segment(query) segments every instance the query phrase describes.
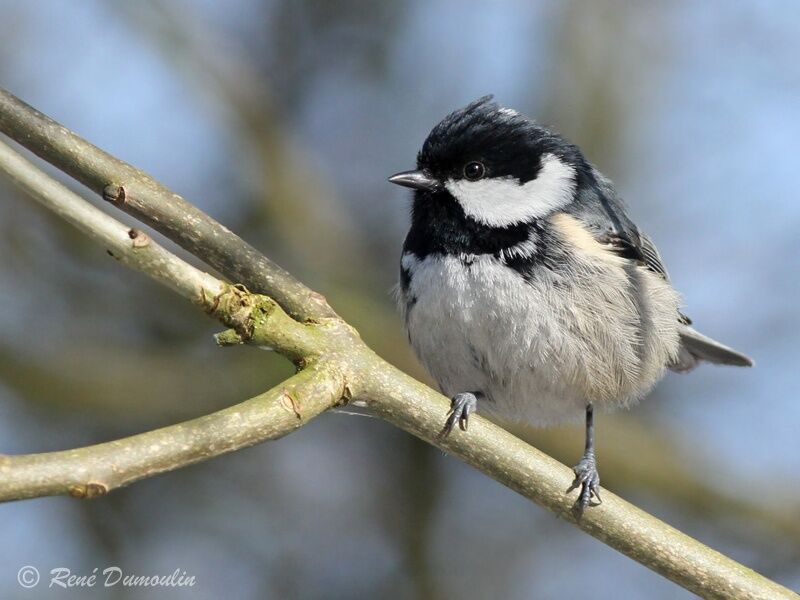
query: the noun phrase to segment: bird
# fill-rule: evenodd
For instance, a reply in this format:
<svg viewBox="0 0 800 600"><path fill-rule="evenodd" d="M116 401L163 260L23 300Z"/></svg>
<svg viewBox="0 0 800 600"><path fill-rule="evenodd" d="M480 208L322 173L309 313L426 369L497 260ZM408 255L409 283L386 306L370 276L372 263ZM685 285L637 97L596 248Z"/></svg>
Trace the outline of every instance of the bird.
<svg viewBox="0 0 800 600"><path fill-rule="evenodd" d="M505 421L541 426L584 421L586 435L583 455L573 469L575 477L570 491L580 488L573 507L579 518L589 506L600 504L600 478L595 453L594 410L606 412L636 404L669 370L685 374L701 363L752 367L751 358L698 332L682 310L682 299L673 286L654 242L634 224L612 182L590 163L579 148L554 131L485 96L449 114L432 129L417 156L416 169L391 175L388 182L413 189L410 224L402 249L397 299L406 334L416 355L451 403L440 435L449 436L456 427L467 432L470 415L476 412Z"/></svg>

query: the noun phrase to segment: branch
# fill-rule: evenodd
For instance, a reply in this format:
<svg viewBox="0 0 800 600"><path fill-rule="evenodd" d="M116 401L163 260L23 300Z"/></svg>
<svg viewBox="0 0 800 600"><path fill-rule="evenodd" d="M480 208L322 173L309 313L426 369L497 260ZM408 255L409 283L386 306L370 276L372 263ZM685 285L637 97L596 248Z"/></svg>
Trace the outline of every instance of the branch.
<svg viewBox="0 0 800 600"><path fill-rule="evenodd" d="M285 434L289 409L299 412L301 425L303 402L310 401L317 413L343 397L368 407L374 414L456 456L623 553L691 591L708 598L797 598L795 594L654 518L605 490L603 505L591 507L577 523L571 511L573 499L567 492L572 480L571 470L483 418L472 418L469 432L457 432L443 440L438 435L450 403L446 398L385 362L364 344L353 329L324 309L327 305L310 290L288 296L298 309L294 315L314 315L318 322L302 324L291 319L271 300L229 285L218 299L203 302L205 309L235 328L236 335L227 333L223 339L271 345L308 370L289 380L286 385L301 385L307 375L316 386L298 400L292 392L280 403L276 390L266 393L271 401L270 419L258 420L260 408L252 413L253 421L241 422L234 416L242 405L178 426L80 450L5 459L0 468L4 479L19 482L14 498L63 492L75 484L77 493L91 494L90 466L105 486L119 468L130 468L119 484L212 456L221 447L225 452L269 437L275 426L272 417L285 425L277 430ZM59 166L65 162L79 180L91 181L97 171L90 161L98 155L106 161L116 161L19 101L9 102L0 96L0 130L15 122L19 141ZM244 242L206 217L180 217L185 202L147 178L158 192L148 197L164 205L136 204L145 221L156 223L162 215L171 215L176 237L192 241L191 247L224 249ZM164 448L152 448L139 440L167 431L179 441ZM210 418L216 426L196 429L193 447L183 436L183 428ZM46 126L47 132L25 134L25 122L35 129ZM312 372L329 374L322 382L307 374ZM49 483L41 483L36 472L51 476ZM254 273L253 265L238 268L239 273ZM208 242L206 235L219 235L220 241ZM191 206L191 215L203 214ZM134 446L113 447L116 443ZM81 150L70 150L77 143Z"/></svg>
<svg viewBox="0 0 800 600"><path fill-rule="evenodd" d="M21 188L37 201L60 216L106 248L109 254L127 266L145 273L195 303L202 304L204 298L212 298L221 295L225 286L221 281L183 261L153 241L142 231L127 227L87 202L82 198L44 173L0 140L0 168Z"/></svg>
<svg viewBox="0 0 800 600"><path fill-rule="evenodd" d="M798 598L796 594L710 548L634 506L603 488L601 504L588 509L577 522L572 513L574 498L567 493L574 477L572 470L485 419L470 420L469 432L456 431L443 441L437 437L447 408L442 396L398 370L382 368L369 379L365 390L354 397L365 398L372 412L389 422L459 458L512 489L622 553L687 589L705 598L769 599Z"/></svg>
<svg viewBox="0 0 800 600"><path fill-rule="evenodd" d="M158 244L143 232L126 226L104 213L33 165L5 144L0 141L0 168L31 197L107 248L107 252L122 263L145 274L201 307L209 314L233 329L218 336L219 343L248 342L277 349L293 362L307 364L321 355L328 347L311 326L295 321L270 298L251 293L242 287L229 285L187 263Z"/></svg>
<svg viewBox="0 0 800 600"><path fill-rule="evenodd" d="M336 316L323 297L305 286L229 230L143 172L101 150L17 98L6 90L0 89L0 131L85 185L119 208L147 224L221 272L232 281L246 283L251 290L271 296L290 314L302 320L317 320Z"/></svg>
<svg viewBox="0 0 800 600"><path fill-rule="evenodd" d="M265 441L277 439L295 430L340 401L343 394L344 384L341 374L329 365L308 368L268 391L234 406L190 421L110 442L72 450L16 456L0 456L0 499L4 501L63 494L81 498L92 498L141 479L183 467Z"/></svg>
<svg viewBox="0 0 800 600"><path fill-rule="evenodd" d="M288 434L328 408L338 404L347 393L343 375L332 362L318 360L327 347L325 341L316 336L312 327L293 320L273 300L225 283L183 261L153 241L142 232L127 227L101 211L37 168L0 141L0 169L34 199L104 246L114 258L164 284L234 329L227 332L225 338L272 346L297 363L309 367L272 390L230 408L190 421L104 444L60 452L0 457L0 501L64 494L85 498L101 495L131 482Z"/></svg>

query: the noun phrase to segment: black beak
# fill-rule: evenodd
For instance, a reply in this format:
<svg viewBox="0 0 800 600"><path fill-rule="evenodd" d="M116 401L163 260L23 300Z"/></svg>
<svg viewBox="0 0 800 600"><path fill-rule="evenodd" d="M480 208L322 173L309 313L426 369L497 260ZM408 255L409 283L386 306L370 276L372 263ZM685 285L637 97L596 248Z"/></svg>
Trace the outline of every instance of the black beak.
<svg viewBox="0 0 800 600"><path fill-rule="evenodd" d="M389 182L406 187L418 190L433 191L439 188L441 184L438 180L432 177L421 170L413 170L398 173L388 178Z"/></svg>

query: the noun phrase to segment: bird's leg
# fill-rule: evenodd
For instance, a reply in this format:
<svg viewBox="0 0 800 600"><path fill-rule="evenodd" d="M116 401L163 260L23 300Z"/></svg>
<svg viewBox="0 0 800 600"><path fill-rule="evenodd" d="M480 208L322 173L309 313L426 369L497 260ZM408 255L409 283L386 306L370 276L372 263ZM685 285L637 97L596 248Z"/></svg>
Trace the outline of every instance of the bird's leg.
<svg viewBox="0 0 800 600"><path fill-rule="evenodd" d="M441 437L447 437L452 431L457 423L462 431L467 431L469 420L469 415L475 412L477 408L477 403L479 399L483 399L484 395L480 392L463 392L455 395L451 400L451 407L444 426L440 434Z"/></svg>
<svg viewBox="0 0 800 600"><path fill-rule="evenodd" d="M597 469L594 448L594 430L593 407L592 403L588 403L586 407L586 434L585 451L583 457L573 469L576 477L570 489L576 489L579 485L581 490L575 505L575 511L580 518L593 496L600 502L601 500L599 492L600 478Z"/></svg>

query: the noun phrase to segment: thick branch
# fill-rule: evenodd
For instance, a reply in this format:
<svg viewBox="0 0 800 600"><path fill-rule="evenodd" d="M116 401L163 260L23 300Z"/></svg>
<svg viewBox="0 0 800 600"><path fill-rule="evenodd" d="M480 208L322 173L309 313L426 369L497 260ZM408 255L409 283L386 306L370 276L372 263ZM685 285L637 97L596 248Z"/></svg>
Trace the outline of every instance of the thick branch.
<svg viewBox="0 0 800 600"><path fill-rule="evenodd" d="M798 598L793 592L719 553L603 489L602 504L590 507L577 522L572 512L575 495L567 493L575 474L567 467L485 419L471 419L468 432L455 431L443 440L439 434L449 402L439 394L382 361L374 361L363 391L355 397L365 401L374 414L457 457L564 519L576 524L580 529L685 588L705 598L731 599L761 599Z"/></svg>
<svg viewBox="0 0 800 600"><path fill-rule="evenodd" d="M267 392L234 406L193 420L115 441L72 450L28 455L0 456L0 502L41 496L65 494L83 498L97 496L140 479L176 469L268 440L277 439L297 429L322 412L339 402L344 392L343 376L332 365L317 365L301 372Z"/></svg>
<svg viewBox="0 0 800 600"><path fill-rule="evenodd" d="M315 320L336 316L322 296L308 288L229 230L142 171L108 154L28 105L7 91L0 88L0 131L85 185L119 208L152 227L222 273L232 281L246 283L251 290L272 297L288 312L301 320Z"/></svg>

